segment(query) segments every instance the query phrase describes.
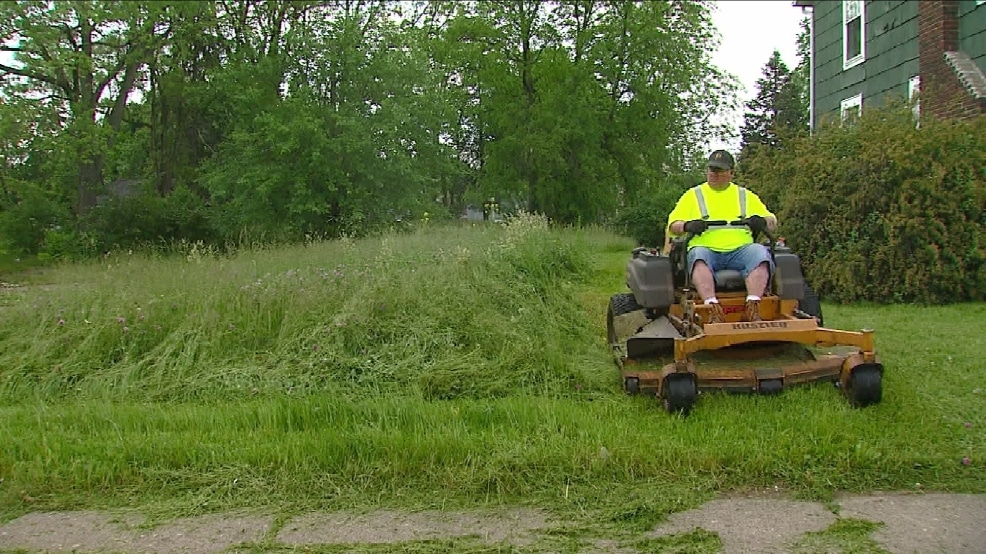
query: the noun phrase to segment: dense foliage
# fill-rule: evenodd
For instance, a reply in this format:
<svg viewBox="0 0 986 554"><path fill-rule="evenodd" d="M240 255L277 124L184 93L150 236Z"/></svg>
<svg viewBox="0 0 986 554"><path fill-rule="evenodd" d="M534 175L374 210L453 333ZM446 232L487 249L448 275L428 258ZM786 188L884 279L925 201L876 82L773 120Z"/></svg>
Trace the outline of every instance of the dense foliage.
<svg viewBox="0 0 986 554"><path fill-rule="evenodd" d="M614 2L607 0L316 3L201 0L176 4L149 2L4 2L0 8L0 136L0 249L8 255L58 259L85 258L148 243L181 249L199 243L227 252L229 246L362 235L387 228L407 229L413 221L456 219L492 196L504 207L544 214L557 223L609 223L641 244L661 245L668 212L681 192L699 182L703 143L717 129L707 116L728 107L736 84L712 66L709 55L716 42L706 2ZM868 111L860 125L817 129L813 137L805 137L807 33L801 32L798 67L789 72L776 53L768 62L743 126L738 181L759 193L782 218L783 232L802 255L812 283L831 299L933 302L984 298L982 122L913 122L909 111Z"/></svg>
<svg viewBox="0 0 986 554"><path fill-rule="evenodd" d="M700 169L689 172L670 176L647 194L642 196L632 205L621 211L616 221L616 226L620 232L632 238L640 245L651 247L660 247L664 244L668 217L676 203L684 192L705 180L704 174Z"/></svg>
<svg viewBox="0 0 986 554"><path fill-rule="evenodd" d="M929 303L986 299L986 118L958 121L923 119L918 127L909 108L893 106L866 111L857 125L832 126L810 139L799 139L783 149L761 150L745 165L744 178L780 216L781 232L801 255L812 284L829 299L840 301L914 302Z"/></svg>
<svg viewBox="0 0 986 554"><path fill-rule="evenodd" d="M0 228L7 252L64 256L100 252L141 242L208 240L221 244L249 238L299 240L307 236L348 237L417 218L454 218L489 197L565 223L602 221L688 163L716 126L704 116L721 110L735 84L709 61L717 41L707 2L579 0L356 2L271 1L105 2L0 2L0 133ZM147 220L127 223L147 226L124 233L113 217L87 215L116 199L124 199ZM181 190L180 209L160 201ZM57 228L56 247L44 238Z"/></svg>

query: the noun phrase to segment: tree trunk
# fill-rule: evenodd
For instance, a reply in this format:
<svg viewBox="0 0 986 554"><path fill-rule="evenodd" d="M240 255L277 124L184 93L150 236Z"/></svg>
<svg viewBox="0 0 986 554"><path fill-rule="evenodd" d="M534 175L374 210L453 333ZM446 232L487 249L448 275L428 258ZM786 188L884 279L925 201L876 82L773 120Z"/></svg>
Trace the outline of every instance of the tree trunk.
<svg viewBox="0 0 986 554"><path fill-rule="evenodd" d="M97 192L103 187L102 159L101 155L88 160L79 162L78 197L76 212L79 216L83 215L90 209L96 205L97 199Z"/></svg>

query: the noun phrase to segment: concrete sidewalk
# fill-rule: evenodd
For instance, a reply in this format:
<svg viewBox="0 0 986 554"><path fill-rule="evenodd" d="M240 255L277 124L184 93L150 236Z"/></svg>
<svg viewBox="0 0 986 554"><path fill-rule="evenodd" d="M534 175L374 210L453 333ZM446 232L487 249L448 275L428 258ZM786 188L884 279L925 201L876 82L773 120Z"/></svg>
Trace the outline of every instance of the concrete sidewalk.
<svg viewBox="0 0 986 554"><path fill-rule="evenodd" d="M170 554L213 554L244 544L263 544L275 547L358 544L396 544L401 542L471 537L492 544L535 547L539 534L565 524L538 510L520 509L492 512L406 512L380 511L367 514L315 513L295 517L275 527L275 516L239 513L219 514L181 519L151 528L142 527L143 518L136 514L124 516L92 511L31 513L0 526L0 549L16 549L34 552L104 552ZM665 522L637 538L655 538L702 529L718 534L726 554L782 553L806 533L825 530L843 517L883 524L870 537L889 552L904 554L986 554L986 495L934 494L876 494L838 497L832 504L773 498L730 498L714 500L694 510L674 514ZM633 554L636 550L608 536L588 540L582 552Z"/></svg>

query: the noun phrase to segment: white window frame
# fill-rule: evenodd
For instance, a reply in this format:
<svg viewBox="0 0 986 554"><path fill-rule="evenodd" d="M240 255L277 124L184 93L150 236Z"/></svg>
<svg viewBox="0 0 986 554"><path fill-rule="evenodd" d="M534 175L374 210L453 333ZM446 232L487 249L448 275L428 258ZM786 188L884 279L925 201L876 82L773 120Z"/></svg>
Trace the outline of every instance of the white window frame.
<svg viewBox="0 0 986 554"><path fill-rule="evenodd" d="M913 102L912 112L916 120L919 120L920 116L920 99L919 95L920 91L920 85L921 79L920 75L915 75L908 80L907 89L907 97L909 102Z"/></svg>
<svg viewBox="0 0 986 554"><path fill-rule="evenodd" d="M864 0L843 0L842 5L842 24L843 46L843 69L845 70L860 64L865 60L866 41L865 8L865 4ZM849 59L849 37L847 31L848 23L856 19L858 17L860 21L859 42L859 54Z"/></svg>
<svg viewBox="0 0 986 554"><path fill-rule="evenodd" d="M840 104L840 113L842 122L846 122L849 111L855 108L857 118L862 115L862 107L863 97L861 93L856 95L842 100Z"/></svg>

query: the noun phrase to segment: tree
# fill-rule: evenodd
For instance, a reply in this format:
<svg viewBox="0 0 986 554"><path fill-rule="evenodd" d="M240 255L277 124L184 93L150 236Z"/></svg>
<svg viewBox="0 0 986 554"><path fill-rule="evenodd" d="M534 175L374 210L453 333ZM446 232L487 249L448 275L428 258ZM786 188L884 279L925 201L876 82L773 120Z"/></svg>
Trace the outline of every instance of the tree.
<svg viewBox="0 0 986 554"><path fill-rule="evenodd" d="M792 78L792 74L782 60L779 51L775 50L763 69L763 75L756 83L758 92L756 97L746 104L747 110L741 130L742 141L741 146L742 155L747 154L750 148L761 145L773 148L781 146L783 140L792 134L800 133L807 128L807 112L803 104L803 96L798 82Z"/></svg>
<svg viewBox="0 0 986 554"><path fill-rule="evenodd" d="M456 133L469 147L476 178L472 199L494 196L520 201L528 210L543 212L560 222L594 221L612 212L621 200L632 199L657 183L664 172L678 168L703 141L711 118L728 94L730 83L712 65L709 53L710 37L715 37L707 3L667 1L627 2L608 0L566 0L562 2L481 2L464 4L444 35L443 62L450 80L461 83L463 130Z"/></svg>
<svg viewBox="0 0 986 554"><path fill-rule="evenodd" d="M795 126L803 130L810 125L810 65L811 61L810 46L810 19L806 17L800 21L800 30L796 38L798 64L792 72L791 81L792 86L797 90L801 111L804 115L803 120L798 120Z"/></svg>
<svg viewBox="0 0 986 554"><path fill-rule="evenodd" d="M24 1L0 3L0 48L15 53L15 61L0 65L0 93L34 107L39 123L28 125L30 139L17 139L14 126L0 126L2 152L21 180L42 186L63 205L74 205L79 219L96 204L103 182L118 177L141 177L150 193L165 197L178 188L192 190L222 219L215 222L232 237L245 227L291 236L361 232L421 210L434 213L436 200L455 212L466 202L496 196L507 207L522 206L565 223L606 220L620 206L650 194L669 174L690 163L712 126L711 119L729 99L733 82L711 64L716 37L707 1L527 0L423 1L195 0L183 2ZM24 145L27 159L9 153Z"/></svg>
<svg viewBox="0 0 986 554"><path fill-rule="evenodd" d="M18 1L0 3L0 49L15 53L15 65L0 64L0 78L6 92L25 98L36 98L63 117L68 145L78 167L78 176L75 198L76 212L82 213L94 206L103 182L103 163L107 148L112 147L113 133L120 129L128 99L146 63L169 30L161 21L162 5L146 2L53 1L49 2Z"/></svg>
<svg viewBox="0 0 986 554"><path fill-rule="evenodd" d="M224 217L220 224L229 234L245 228L293 238L309 234L328 237L363 232L425 211L433 212L444 181L452 174L453 155L439 140L449 110L436 71L429 67L428 48L420 43L424 37L403 27L392 15L397 3L379 1L324 4L309 9L308 16L290 25L290 56L263 56L258 64L229 65L212 84L229 93L235 107L250 107L232 121L229 132L198 176ZM254 75L261 74L266 85L271 75L280 78L279 65L284 64L285 94L271 96L269 87L256 88Z"/></svg>

